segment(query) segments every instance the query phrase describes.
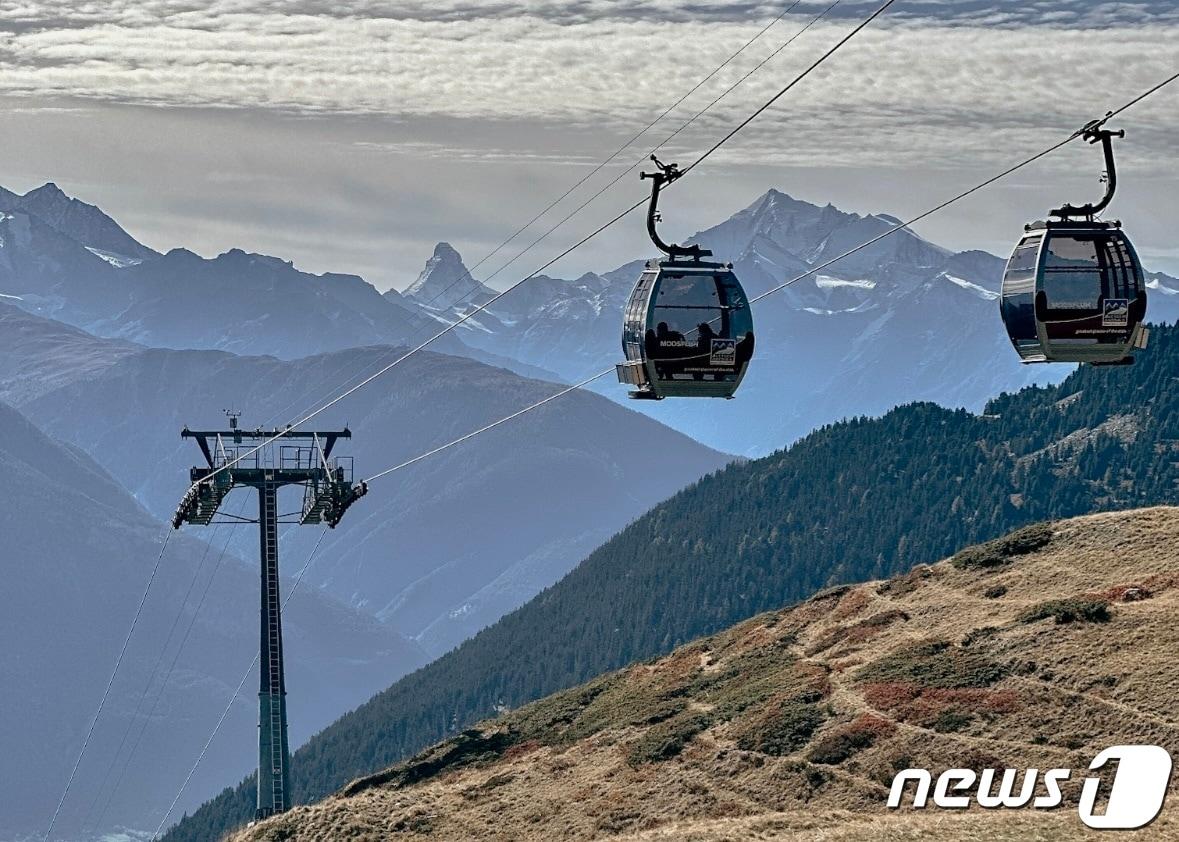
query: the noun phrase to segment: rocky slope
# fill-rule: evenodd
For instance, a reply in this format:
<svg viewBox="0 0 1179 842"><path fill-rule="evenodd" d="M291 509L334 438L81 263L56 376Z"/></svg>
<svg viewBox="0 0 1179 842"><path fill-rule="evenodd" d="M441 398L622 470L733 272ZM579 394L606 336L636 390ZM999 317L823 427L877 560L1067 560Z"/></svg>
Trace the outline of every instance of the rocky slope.
<svg viewBox="0 0 1179 842"><path fill-rule="evenodd" d="M524 840L656 839L665 840L1072 839L1084 830L1074 811L887 812L887 785L898 768L1085 768L1099 750L1121 743L1152 743L1179 751L1179 625L1179 571L1173 549L1179 538L1179 509L1157 508L1089 516L1024 530L892 580L830 590L793 607L755 617L733 628L483 723L390 770L354 781L334 796L239 832L232 842L339 839ZM1140 838L1174 838L1179 824L1165 812ZM1067 805L1077 799L1080 775L1063 786Z"/></svg>
<svg viewBox="0 0 1179 842"><path fill-rule="evenodd" d="M0 375L0 400L17 406L70 384L96 376L117 363L144 350L141 346L128 342L101 339L64 323L38 317L0 299Z"/></svg>

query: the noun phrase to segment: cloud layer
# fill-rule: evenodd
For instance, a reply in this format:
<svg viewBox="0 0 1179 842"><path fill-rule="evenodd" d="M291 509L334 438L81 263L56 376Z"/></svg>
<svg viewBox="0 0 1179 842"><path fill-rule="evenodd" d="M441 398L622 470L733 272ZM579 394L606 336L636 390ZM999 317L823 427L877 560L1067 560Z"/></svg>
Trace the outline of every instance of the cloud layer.
<svg viewBox="0 0 1179 842"><path fill-rule="evenodd" d="M96 2L0 0L0 96L24 115L0 139L10 151L25 143L30 178L56 178L75 165L109 193L92 162L109 160L108 182L121 167L116 156L154 166L187 193L219 189L274 247L316 242L310 267L370 270L391 232L427 256L433 239L495 243L574 179L649 122L780 13L785 4L750 0L410 0L340 4L317 0L163 0ZM835 200L852 190L876 209L903 213L915 172L954 183L1037 150L1179 69L1179 2L903 0L720 152L707 167L745 191L782 182L785 171ZM878 0L842 0L822 20L669 143L667 156L689 161L845 34ZM629 164L719 95L832 3L804 1L647 134L622 158ZM1127 114L1121 123L1131 132L1121 157L1125 171L1175 183L1178 85ZM319 202L335 186L399 219L364 246L364 261L327 264ZM1100 163L1079 145L1038 167L1035 178L1083 173L1087 185ZM210 217L196 225L218 246L266 247L228 239L248 229L215 214L216 194L207 193ZM160 245L194 243L193 226L169 228L149 218ZM480 215L472 196L520 210L495 221ZM318 173L314 199L282 182L311 180ZM47 137L49 125L80 134L67 144ZM279 242L264 220L290 221ZM720 184L728 211L737 204L736 189ZM381 206L375 184L399 197ZM204 176L198 190L186 178L199 165ZM249 182L249 200L226 191ZM82 108L74 122L49 117ZM398 283L417 270L398 270Z"/></svg>
<svg viewBox="0 0 1179 842"><path fill-rule="evenodd" d="M622 132L643 124L760 29L778 6L751 2L521 2L359 3L342 16L336 3L241 0L203 5L175 0L149 2L0 4L0 18L9 30L0 40L6 71L0 78L0 93L48 102L63 98L160 105L259 108L316 114L363 114L560 124ZM819 165L860 165L873 147L913 160L950 164L957 155L988 155L990 129L1014 132L1066 127L1179 67L1179 13L1173 3L1131 4L1052 2L1010 4L1013 10L994 12L994 3L910 1L846 48L752 131L741 152L726 149L727 159L788 161L803 153ZM699 137L735 121L846 32L851 20L876 4L847 0L700 122ZM822 6L804 2L679 110L681 119L700 107L797 31ZM541 138L521 137L511 146L523 155L553 156ZM1161 135L1176 127L1156 112L1144 124ZM941 153L927 136L942 138Z"/></svg>

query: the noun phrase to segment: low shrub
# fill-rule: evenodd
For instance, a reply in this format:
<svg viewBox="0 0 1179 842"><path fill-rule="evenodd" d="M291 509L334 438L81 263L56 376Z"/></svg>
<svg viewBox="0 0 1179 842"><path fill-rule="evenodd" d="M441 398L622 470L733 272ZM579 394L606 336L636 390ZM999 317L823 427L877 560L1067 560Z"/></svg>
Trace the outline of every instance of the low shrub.
<svg viewBox="0 0 1179 842"><path fill-rule="evenodd" d="M899 650L860 669L855 676L860 682L873 683L906 682L923 687L947 688L988 687L1001 679L1007 674L1004 667L979 653L953 646L947 642L935 641Z"/></svg>
<svg viewBox="0 0 1179 842"><path fill-rule="evenodd" d="M626 758L630 764L635 765L665 761L677 756L696 735L709 727L712 719L704 712L686 711L652 727L629 747Z"/></svg>
<svg viewBox="0 0 1179 842"><path fill-rule="evenodd" d="M1152 598L1155 594L1146 586L1135 584L1126 584L1114 587L1098 593L1086 595L1095 599L1099 599L1107 603L1124 602L1133 602L1146 600Z"/></svg>
<svg viewBox="0 0 1179 842"><path fill-rule="evenodd" d="M908 621L910 617L905 611L893 609L880 612L854 624L837 626L829 630L815 643L807 649L805 654L810 657L825 651L842 642L862 643L867 641L884 631L889 626L898 621Z"/></svg>
<svg viewBox="0 0 1179 842"><path fill-rule="evenodd" d="M890 712L912 701L921 695L922 687L910 682L882 682L869 684L863 688L863 693L866 703L876 709Z"/></svg>
<svg viewBox="0 0 1179 842"><path fill-rule="evenodd" d="M838 619L847 619L863 611L869 604L869 595L865 589L861 588L849 592L841 598L839 603L831 614Z"/></svg>
<svg viewBox="0 0 1179 842"><path fill-rule="evenodd" d="M887 712L898 721L942 731L958 729L979 716L989 719L1022 710L1022 701L1015 691L978 688L944 689L938 688L925 688L909 683L894 682L868 685L863 690L866 702L878 710Z"/></svg>
<svg viewBox="0 0 1179 842"><path fill-rule="evenodd" d="M916 591L928 580L935 575L933 569L925 565L921 565L916 567L910 572L886 581L879 585L876 590L877 595L886 595L896 598L902 597Z"/></svg>
<svg viewBox="0 0 1179 842"><path fill-rule="evenodd" d="M810 762L827 765L838 765L855 754L875 744L880 738L890 736L895 730L895 725L890 721L865 713L848 725L820 739L812 748L808 755Z"/></svg>
<svg viewBox="0 0 1179 842"><path fill-rule="evenodd" d="M943 733L947 733L961 731L973 721L973 716L960 710L952 709L947 709L940 712L931 724L933 730Z"/></svg>
<svg viewBox="0 0 1179 842"><path fill-rule="evenodd" d="M1051 600L1040 603L1021 613L1018 618L1021 623L1031 623L1052 617L1058 625L1075 622L1107 622L1110 618L1109 606L1104 600L1082 597L1078 598Z"/></svg>
<svg viewBox="0 0 1179 842"><path fill-rule="evenodd" d="M718 722L732 719L775 698L792 697L811 690L829 693L829 683L825 677L826 669L810 664L800 663L792 648L794 642L792 637L750 650L730 659L723 669L698 675L687 688L687 694L699 702L712 706L714 721Z"/></svg>
<svg viewBox="0 0 1179 842"><path fill-rule="evenodd" d="M785 756L797 751L807 744L816 730L822 725L826 717L822 710L810 696L806 700L793 699L771 705L769 711L740 727L735 735L738 748L748 751L754 751L774 756Z"/></svg>
<svg viewBox="0 0 1179 842"><path fill-rule="evenodd" d="M963 549L951 558L951 564L958 569L985 569L1004 565L1015 557L1032 553L1046 546L1051 542L1053 535L1052 525L1048 523L1037 523L1019 529L1003 537Z"/></svg>

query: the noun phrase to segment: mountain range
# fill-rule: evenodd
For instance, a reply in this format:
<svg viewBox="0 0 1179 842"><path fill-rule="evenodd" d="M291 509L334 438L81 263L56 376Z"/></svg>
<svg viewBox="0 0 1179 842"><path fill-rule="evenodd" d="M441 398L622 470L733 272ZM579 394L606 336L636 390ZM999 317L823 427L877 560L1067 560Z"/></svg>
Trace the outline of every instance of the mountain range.
<svg viewBox="0 0 1179 842"><path fill-rule="evenodd" d="M309 841L391 834L406 840L656 839L679 842L946 839L982 841L1081 838L1087 832L1076 810L1090 761L1109 746L1146 743L1179 750L1179 702L1159 689L1179 686L1179 666L1172 655L1179 638L1173 619L1179 603L1172 548L1179 537L1179 508L1152 508L1037 525L893 579L831 589L795 606L765 613L687 644L660 658L619 670L465 730L399 765L352 781L331 797L231 835L230 842ZM1062 809L911 810L915 784L898 810L885 807L895 774L905 768L970 770L985 781L977 791L993 795L1004 769L1073 770L1061 787ZM1172 809L1134 838L1173 839L1179 831Z"/></svg>
<svg viewBox="0 0 1179 842"><path fill-rule="evenodd" d="M1154 349L1130 369L1078 368L1059 385L999 395L979 414L924 403L902 406L879 418L858 418L821 428L788 449L757 460L734 463L657 505L587 557L564 579L446 655L395 684L311 739L292 762L299 800L319 800L352 780L403 760L481 720L724 629L744 619L809 597L824 588L902 573L1017 527L1059 518L1179 502L1179 397L1173 388L1179 368L1179 327L1158 328ZM251 814L250 781L210 802L168 834L168 842L208 839L239 824Z"/></svg>
<svg viewBox="0 0 1179 842"><path fill-rule="evenodd" d="M323 560L308 575L326 605L338 600L420 658L456 650L352 715L305 750L300 791L306 797L410 753L502 703L513 706L590 677L832 582L890 573L1041 513L1068 514L1141 502L1104 477L1071 483L1035 472L987 475L977 511L959 529L945 530L947 484L933 483L918 517L909 499L890 514L905 530L873 532L876 520L816 520L831 502L805 473L828 460L821 443L848 434L823 431L786 455L806 486L766 494L767 477L732 466L654 511L684 531L643 534L646 518L611 536L656 502L730 461L730 457L668 429L659 420L730 452L761 454L801 436L811 426L921 398L982 409L983 397L1064 372L1018 368L993 310L1001 259L975 251L955 255L904 230L863 253L792 285L757 308L759 355L737 401L619 406L594 394L577 393L384 480L323 543ZM22 196L0 190L0 394L59 445L86 454L155 518L168 518L197 454L176 435L181 426L217 426L222 408L244 408L248 425L281 423L421 341L468 306L453 293L469 283L476 302L495 292L468 279L459 253L442 243L407 293L380 294L357 276L302 273L283 260L233 249L209 260L178 248L161 255L137 242L104 213L47 185ZM642 261L634 261L575 281L538 277L316 421L326 426L351 426L358 477L412 458L560 390L554 379L579 379L616 361L618 313ZM694 238L733 262L755 296L897 223L892 217L848 214L771 191L741 213ZM973 415L920 406L871 422L836 426L866 436L855 451L896 483L875 492L904 498L920 474L870 455L921 433L967 459L983 428ZM748 527L745 498L769 500L757 523L774 523L796 492L811 510L789 502L789 548L805 561L754 554L775 576L754 575L721 549L774 546L779 533ZM252 759L240 752L230 759L212 757L192 790L205 794ZM1050 431L1101 443L1124 428L1068 415L1070 427ZM1179 283L1152 275L1152 316L1165 318ZM299 529L283 541L286 563L307 555L314 537ZM223 799L180 830L224 825ZM229 557L252 558L256 548L244 530L229 543ZM400 664L369 671L375 690L404 671ZM1024 439L992 441L1038 464ZM830 540L830 528L869 536L853 546ZM360 699L340 696L316 711L335 715ZM1091 392L1079 403L1089 414L1112 411ZM461 647L463 641L540 593L535 600ZM1032 481L1052 489L1047 504L1026 491ZM124 570L110 586L135 591L134 576ZM425 709L444 682L453 687L437 708ZM1159 370L1152 350L1134 378ZM602 382L601 392L624 402L622 388ZM381 724L387 714L403 721L393 736ZM588 638L569 625L574 617L589 624ZM561 620L536 604L571 610ZM1102 460L1082 448L1088 471ZM695 516L675 508L686 498ZM694 566L710 557L714 571Z"/></svg>
<svg viewBox="0 0 1179 842"><path fill-rule="evenodd" d="M389 477L322 544L327 561L313 573L314 584L441 654L548 586L640 512L730 459L590 392L569 396L511 424ZM352 349L290 361L217 352L150 349L89 337L77 330L0 303L0 338L8 370L28 375L15 379L0 367L0 398L15 403L46 432L89 453L159 519L168 519L188 484L188 469L201 458L198 449L178 436L181 427L207 428L225 424L220 408L249 406L244 424L266 424L304 410L319 396L331 394L342 372L369 371L405 350L382 347ZM348 426L355 436L339 452L354 457L358 479L427 451L561 389L464 358L423 352L315 421L321 430ZM285 539L292 557L307 553L318 536L306 529ZM252 533L244 529L235 548L246 559L255 554ZM86 366L69 365L74 351L85 352Z"/></svg>
<svg viewBox="0 0 1179 842"><path fill-rule="evenodd" d="M233 249L211 259L178 247L162 255L138 243L100 209L69 197L51 183L21 196L0 188L0 293L29 311L80 327L95 335L160 347L214 349L287 358L371 344L393 344L415 338L430 324L412 306L399 303L396 297L383 296L358 276L339 274L311 275L295 269L288 261ZM438 350L455 350L461 347L454 339L438 342Z"/></svg>
<svg viewBox="0 0 1179 842"><path fill-rule="evenodd" d="M0 399L18 407L59 447L94 458L88 464L117 488L140 520L167 520L200 453L179 438L181 426L222 426L221 408L246 407L246 423L276 423L336 389L347 374L377 367L407 350L385 345L350 347L359 337L345 317L330 340L342 350L308 355L318 341L309 325L291 324L273 303L289 291L313 321L322 318L322 301L351 291L372 296L379 313L393 306L362 282L298 274L282 261L234 251L209 262L183 251L160 255L133 244L102 212L47 187L22 197L0 193L0 291ZM730 459L593 394L580 394L388 480L341 527L326 539L292 612L322 603L314 622L332 624L331 632L295 617L288 626L292 666L292 744L402 674L454 645L549 585L638 512ZM207 685L176 702L174 680L142 736L145 754L166 756L169 762L117 759L130 770L103 822L85 808L108 795L91 789L114 783L93 763L84 764L61 827L71 833L152 828L212 724L201 717L219 709L236 683L234 656L255 649L256 573L251 573L257 538L245 528L215 537L227 547L226 564L211 586L208 568L182 558L184 574L202 571L193 591L170 591L143 638L161 644L167 612L191 611L197 595L210 588L199 616L225 622L221 638L197 625L177 667L185 685ZM374 471L437 446L561 388L469 359L490 355L465 349L461 357L424 352L321 422L354 429L358 470ZM128 554L124 564L107 564L103 552L87 553L83 543L52 545L50 558L90 559L105 578L92 605L68 605L67 641L109 608L87 654L103 669L102 653L118 651L113 629L129 615L121 599L137 591L153 547L112 522L109 538ZM178 807L207 799L216 784L251 767L252 693L244 694ZM69 520L69 512L46 505L33 516L2 576L11 594L27 594L29 607L54 604L45 586L24 572L37 534ZM63 766L81 741L90 699L61 692L68 703L45 712L61 719L52 760L37 779L64 780ZM145 723L122 679L92 751L105 762L115 751L120 727ZM176 283L196 291L223 284L250 305L200 322L189 299L172 293ZM0 833L32 832L49 815L51 787L43 787ZM30 682L55 688L56 651L28 667L11 692L31 694ZM282 538L283 570L290 573L306 559L315 537L294 531ZM152 654L145 643L121 671L129 684L148 680ZM10 636L17 653L39 651L25 639L40 628L35 623ZM203 345L266 349L268 357L200 349ZM15 764L35 748L14 736L10 743ZM23 708L14 725L28 713L30 734L41 735L44 725ZM198 349L167 349L169 335ZM98 670L77 679L101 687ZM69 495L58 495L74 509L84 505ZM313 673L327 683L308 691ZM55 476L53 482L69 488L74 479Z"/></svg>
<svg viewBox="0 0 1179 842"><path fill-rule="evenodd" d="M1003 259L978 251L952 253L905 229L858 253L815 272L832 258L900 224L889 214L861 215L809 203L771 189L744 210L690 238L732 265L752 296L814 271L754 306L758 351L736 400L644 403L637 409L719 451L761 456L825 423L861 414L879 414L904 401L926 400L978 410L990 396L1034 382L1058 382L1069 367L1024 367L1013 353L995 311ZM416 282L403 292L379 292L356 275L303 273L284 260L233 249L209 259L179 248L162 255L142 246L98 208L72 199L51 183L22 196L0 189L0 293L22 307L104 337L175 349L212 349L287 359L369 345L417 344L492 297L495 291L472 277L456 249L440 242ZM620 313L644 260L632 258L615 269L571 279L537 275L430 346L434 351L466 356L540 379L577 382L620 361ZM1179 316L1179 280L1152 272L1150 319L1169 323ZM592 388L624 404L626 390L610 376Z"/></svg>
<svg viewBox="0 0 1179 842"><path fill-rule="evenodd" d="M810 272L754 306L757 353L735 402L721 409L710 401L670 401L641 407L649 415L716 448L756 456L793 441L821 424L861 414L879 414L902 402L925 400L977 410L994 394L1036 382L1058 382L1069 367L1024 367L1013 354L998 315L997 300L1004 260L981 251L949 252L906 229L816 272L845 252L900 225L895 216L846 213L830 205L819 207L771 189L743 211L689 239L712 250L716 259L731 262L751 298ZM505 357L542 365L574 383L620 360L618 317L644 262L638 260L601 274L589 273L570 281L540 275L459 327L463 343ZM493 291L473 280L455 249L442 242L406 295L441 320L454 320L492 297ZM1150 319L1169 323L1179 317L1179 280L1152 273ZM609 378L592 387L618 400L626 391Z"/></svg>

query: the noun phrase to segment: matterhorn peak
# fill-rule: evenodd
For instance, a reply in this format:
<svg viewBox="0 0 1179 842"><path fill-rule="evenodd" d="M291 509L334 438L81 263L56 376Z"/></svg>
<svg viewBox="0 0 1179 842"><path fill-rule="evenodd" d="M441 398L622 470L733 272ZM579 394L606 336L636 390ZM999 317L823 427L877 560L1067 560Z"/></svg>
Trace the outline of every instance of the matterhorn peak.
<svg viewBox="0 0 1179 842"><path fill-rule="evenodd" d="M448 309L463 301L467 301L488 291L482 284L472 277L459 252L449 242L439 242L435 247L432 256L426 263L418 278L403 294L432 309Z"/></svg>

